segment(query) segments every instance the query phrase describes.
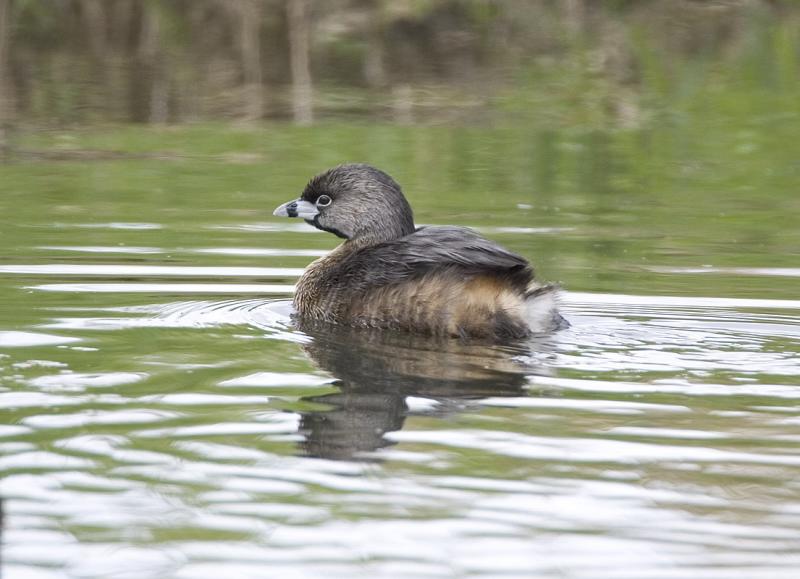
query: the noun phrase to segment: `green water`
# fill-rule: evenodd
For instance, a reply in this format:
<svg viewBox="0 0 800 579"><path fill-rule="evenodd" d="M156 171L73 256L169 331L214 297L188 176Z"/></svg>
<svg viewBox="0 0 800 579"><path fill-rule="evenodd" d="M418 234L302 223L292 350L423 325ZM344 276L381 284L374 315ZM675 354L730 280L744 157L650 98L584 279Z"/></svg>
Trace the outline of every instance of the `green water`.
<svg viewBox="0 0 800 579"><path fill-rule="evenodd" d="M209 125L146 129L115 125L92 131L27 132L13 161L0 167L0 491L4 501L3 577L238 577L291 576L794 577L800 561L800 322L800 162L800 112L795 102L773 102L766 92L759 101L721 99L635 130L583 129L537 122L467 128L329 124L307 128ZM303 266L337 245L334 237L271 215L274 206L297 195L314 173L344 161L369 161L400 181L420 223L471 226L532 261L542 279L562 282L570 330L520 346L493 347L354 332L300 332L290 321L290 290Z"/></svg>

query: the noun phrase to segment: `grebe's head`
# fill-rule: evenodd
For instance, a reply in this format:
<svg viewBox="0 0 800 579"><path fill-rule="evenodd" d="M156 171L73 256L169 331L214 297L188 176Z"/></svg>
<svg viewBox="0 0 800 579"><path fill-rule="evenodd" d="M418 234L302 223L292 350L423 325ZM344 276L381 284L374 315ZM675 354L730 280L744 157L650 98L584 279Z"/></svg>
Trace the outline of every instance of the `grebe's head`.
<svg viewBox="0 0 800 579"><path fill-rule="evenodd" d="M386 173L366 164L346 164L328 170L314 177L306 186L300 198L285 203L276 208L273 215L285 217L299 217L321 230L330 232L345 239L370 243L377 243L405 236L414 231L413 213L398 184Z"/></svg>

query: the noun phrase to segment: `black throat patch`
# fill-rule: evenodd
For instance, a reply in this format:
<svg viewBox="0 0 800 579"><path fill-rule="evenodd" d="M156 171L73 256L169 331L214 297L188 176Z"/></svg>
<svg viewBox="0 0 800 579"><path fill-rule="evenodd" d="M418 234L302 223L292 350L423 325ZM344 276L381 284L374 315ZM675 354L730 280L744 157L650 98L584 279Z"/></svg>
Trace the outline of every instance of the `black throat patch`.
<svg viewBox="0 0 800 579"><path fill-rule="evenodd" d="M304 220L309 224L319 229L333 234L340 238L349 239L347 235L344 234L340 231L334 228L329 228L321 225L318 220L318 216L315 216L313 220Z"/></svg>

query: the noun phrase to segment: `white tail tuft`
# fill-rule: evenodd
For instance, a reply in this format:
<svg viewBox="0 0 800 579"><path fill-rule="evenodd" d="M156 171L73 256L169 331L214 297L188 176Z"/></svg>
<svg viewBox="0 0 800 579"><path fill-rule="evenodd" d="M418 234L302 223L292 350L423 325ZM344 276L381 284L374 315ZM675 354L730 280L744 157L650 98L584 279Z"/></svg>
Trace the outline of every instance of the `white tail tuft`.
<svg viewBox="0 0 800 579"><path fill-rule="evenodd" d="M526 318L533 334L544 334L569 327L569 322L558 313L558 295L560 291L560 286L553 284L530 288L526 294Z"/></svg>

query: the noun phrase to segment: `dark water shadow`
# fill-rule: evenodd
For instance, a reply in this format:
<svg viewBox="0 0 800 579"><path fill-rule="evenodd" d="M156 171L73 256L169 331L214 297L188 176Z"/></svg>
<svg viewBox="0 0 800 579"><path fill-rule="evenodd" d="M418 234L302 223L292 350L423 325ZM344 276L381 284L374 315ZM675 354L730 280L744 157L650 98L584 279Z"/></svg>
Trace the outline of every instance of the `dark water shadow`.
<svg viewBox="0 0 800 579"><path fill-rule="evenodd" d="M305 436L301 451L309 456L331 459L365 458L368 453L390 445L383 434L402 429L407 416L420 413L440 415L458 411L470 403L488 397L522 395L527 383L527 374L543 373L544 367L534 361L549 351L548 341L524 342L500 346L463 342L451 339L434 339L401 333L339 327L326 324L297 324L299 329L314 339L303 348L315 364L338 379L338 392L302 399L306 401L324 405L325 409L301 412L300 432ZM410 407L409 397L421 398L421 410Z"/></svg>

